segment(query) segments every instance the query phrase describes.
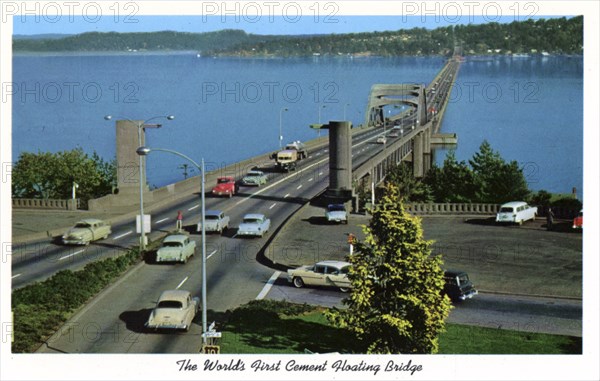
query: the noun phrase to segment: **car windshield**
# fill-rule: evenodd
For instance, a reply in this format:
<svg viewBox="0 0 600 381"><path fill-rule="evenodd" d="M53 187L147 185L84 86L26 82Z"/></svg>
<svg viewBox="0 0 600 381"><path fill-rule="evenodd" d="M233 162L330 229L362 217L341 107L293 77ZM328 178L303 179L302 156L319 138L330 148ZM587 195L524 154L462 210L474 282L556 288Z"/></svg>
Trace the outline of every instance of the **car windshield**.
<svg viewBox="0 0 600 381"><path fill-rule="evenodd" d="M255 172L250 172L246 175L250 177L256 176L260 176L262 174Z"/></svg>
<svg viewBox="0 0 600 381"><path fill-rule="evenodd" d="M257 224L260 222L260 219L254 218L244 218L243 221L244 223Z"/></svg>
<svg viewBox="0 0 600 381"><path fill-rule="evenodd" d="M219 216L217 215L205 215L205 220L218 220L219 218Z"/></svg>
<svg viewBox="0 0 600 381"><path fill-rule="evenodd" d="M180 247L182 246L181 243L177 242L164 242L163 245L163 247Z"/></svg>
<svg viewBox="0 0 600 381"><path fill-rule="evenodd" d="M230 181L231 180L224 178L220 178L222 179L218 179L217 183L220 184L229 183Z"/></svg>
<svg viewBox="0 0 600 381"><path fill-rule="evenodd" d="M330 205L329 207L329 211L345 211L345 209L343 205Z"/></svg>
<svg viewBox="0 0 600 381"><path fill-rule="evenodd" d="M469 278L467 274L462 274L458 276L459 281L459 285L463 285L469 282Z"/></svg>
<svg viewBox="0 0 600 381"><path fill-rule="evenodd" d="M179 301L167 300L163 300L165 301L160 301L157 306L157 308L166 308L181 309L183 306L181 302Z"/></svg>
<svg viewBox="0 0 600 381"><path fill-rule="evenodd" d="M77 228L90 228L91 226L90 224L81 222L80 223L76 223L74 227Z"/></svg>
<svg viewBox="0 0 600 381"><path fill-rule="evenodd" d="M503 207L500 209L500 213L509 213L513 212L513 208L511 207Z"/></svg>

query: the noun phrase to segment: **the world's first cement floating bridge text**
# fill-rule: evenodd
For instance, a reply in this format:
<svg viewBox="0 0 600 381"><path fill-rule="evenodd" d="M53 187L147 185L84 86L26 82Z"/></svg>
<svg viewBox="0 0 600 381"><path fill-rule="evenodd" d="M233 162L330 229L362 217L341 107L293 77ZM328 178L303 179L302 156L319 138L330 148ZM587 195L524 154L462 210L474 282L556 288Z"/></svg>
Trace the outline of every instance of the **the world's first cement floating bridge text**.
<svg viewBox="0 0 600 381"><path fill-rule="evenodd" d="M200 367L189 359L183 359L176 362L179 371L231 372L249 370L253 372L275 372L279 371L296 372L323 372L331 370L335 372L368 372L377 375L380 371L387 372L408 372L412 375L423 370L422 365L416 364L412 364L412 359L405 363L392 360L385 361L385 364L377 362L338 360L332 361L326 360L319 364L304 364L295 360L290 360L284 363L280 360L274 362L261 360L254 360L248 367L245 361L238 359L232 359L228 362L224 362L219 360L205 360L202 367Z"/></svg>

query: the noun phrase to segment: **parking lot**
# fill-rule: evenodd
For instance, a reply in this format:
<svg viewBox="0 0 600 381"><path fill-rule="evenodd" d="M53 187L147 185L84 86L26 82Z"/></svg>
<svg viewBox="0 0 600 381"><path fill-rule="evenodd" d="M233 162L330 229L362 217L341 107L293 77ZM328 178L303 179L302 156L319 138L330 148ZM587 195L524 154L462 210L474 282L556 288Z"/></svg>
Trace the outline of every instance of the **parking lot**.
<svg viewBox="0 0 600 381"><path fill-rule="evenodd" d="M445 268L466 270L477 288L483 292L570 298L582 298L582 233L570 230L570 221L556 221L554 231L546 231L545 220L540 218L519 225L496 225L493 216L431 216L422 218L425 239L433 240L432 252L443 256ZM351 214L348 225L328 224L323 217L324 209L309 205L300 210L281 230L265 252L266 257L282 269L310 264L327 259L343 260L348 253L347 234L352 233L360 239L364 237L360 225L369 223L369 216ZM283 272L277 284L287 288Z"/></svg>

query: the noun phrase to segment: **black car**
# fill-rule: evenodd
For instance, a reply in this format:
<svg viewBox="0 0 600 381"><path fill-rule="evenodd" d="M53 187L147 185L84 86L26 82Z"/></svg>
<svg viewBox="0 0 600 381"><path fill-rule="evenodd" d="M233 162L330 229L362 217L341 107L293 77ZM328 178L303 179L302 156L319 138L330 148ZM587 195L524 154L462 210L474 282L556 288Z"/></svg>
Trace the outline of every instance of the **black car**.
<svg viewBox="0 0 600 381"><path fill-rule="evenodd" d="M443 291L453 302L463 301L468 298L471 298L478 293L471 282L467 273L463 271L453 270L445 270L444 275L445 283Z"/></svg>

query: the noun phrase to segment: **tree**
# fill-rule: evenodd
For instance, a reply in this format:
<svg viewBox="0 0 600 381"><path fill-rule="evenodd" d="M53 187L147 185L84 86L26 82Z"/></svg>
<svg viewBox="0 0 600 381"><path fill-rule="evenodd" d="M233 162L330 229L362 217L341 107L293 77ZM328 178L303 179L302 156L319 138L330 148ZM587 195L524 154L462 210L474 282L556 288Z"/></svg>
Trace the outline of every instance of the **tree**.
<svg viewBox="0 0 600 381"><path fill-rule="evenodd" d="M56 153L40 152L36 154L27 152L21 153L13 169L12 176L12 191L15 196L25 198L35 198L66 199L71 197L73 182L78 184L77 196L85 202L91 198L99 197L111 193L112 187L116 182L116 161L107 162L95 153L90 158L80 147L69 151L61 151Z"/></svg>
<svg viewBox="0 0 600 381"><path fill-rule="evenodd" d="M481 145L479 152L475 153L473 157L469 162L473 170L477 192L477 202L494 203L500 203L517 200L522 200L530 193L522 170L515 161L507 163L503 160L499 153L493 150L488 141L484 140Z"/></svg>
<svg viewBox="0 0 600 381"><path fill-rule="evenodd" d="M428 202L432 200L432 193L430 187L419 179L415 178L413 174L413 171L409 165L403 162L393 167L386 177L386 182L390 182L398 187L400 193L406 201L421 202Z"/></svg>
<svg viewBox="0 0 600 381"><path fill-rule="evenodd" d="M451 308L449 299L441 294L444 283L441 257L431 255L431 241L424 240L420 220L406 213L397 187L387 183L384 195L375 209L369 225L364 227L365 241L356 243L356 252L347 259L353 264L349 276L353 288L349 297L343 301L349 308L341 310L334 308L328 312L328 317L333 324L353 332L364 346L367 353L436 353L438 349L438 335L445 330L445 321Z"/></svg>
<svg viewBox="0 0 600 381"><path fill-rule="evenodd" d="M458 162L456 158L454 150L450 150L447 155L442 168L440 168L434 165L426 175L424 182L431 188L434 198L438 202L474 202L477 189L473 172L464 161Z"/></svg>

